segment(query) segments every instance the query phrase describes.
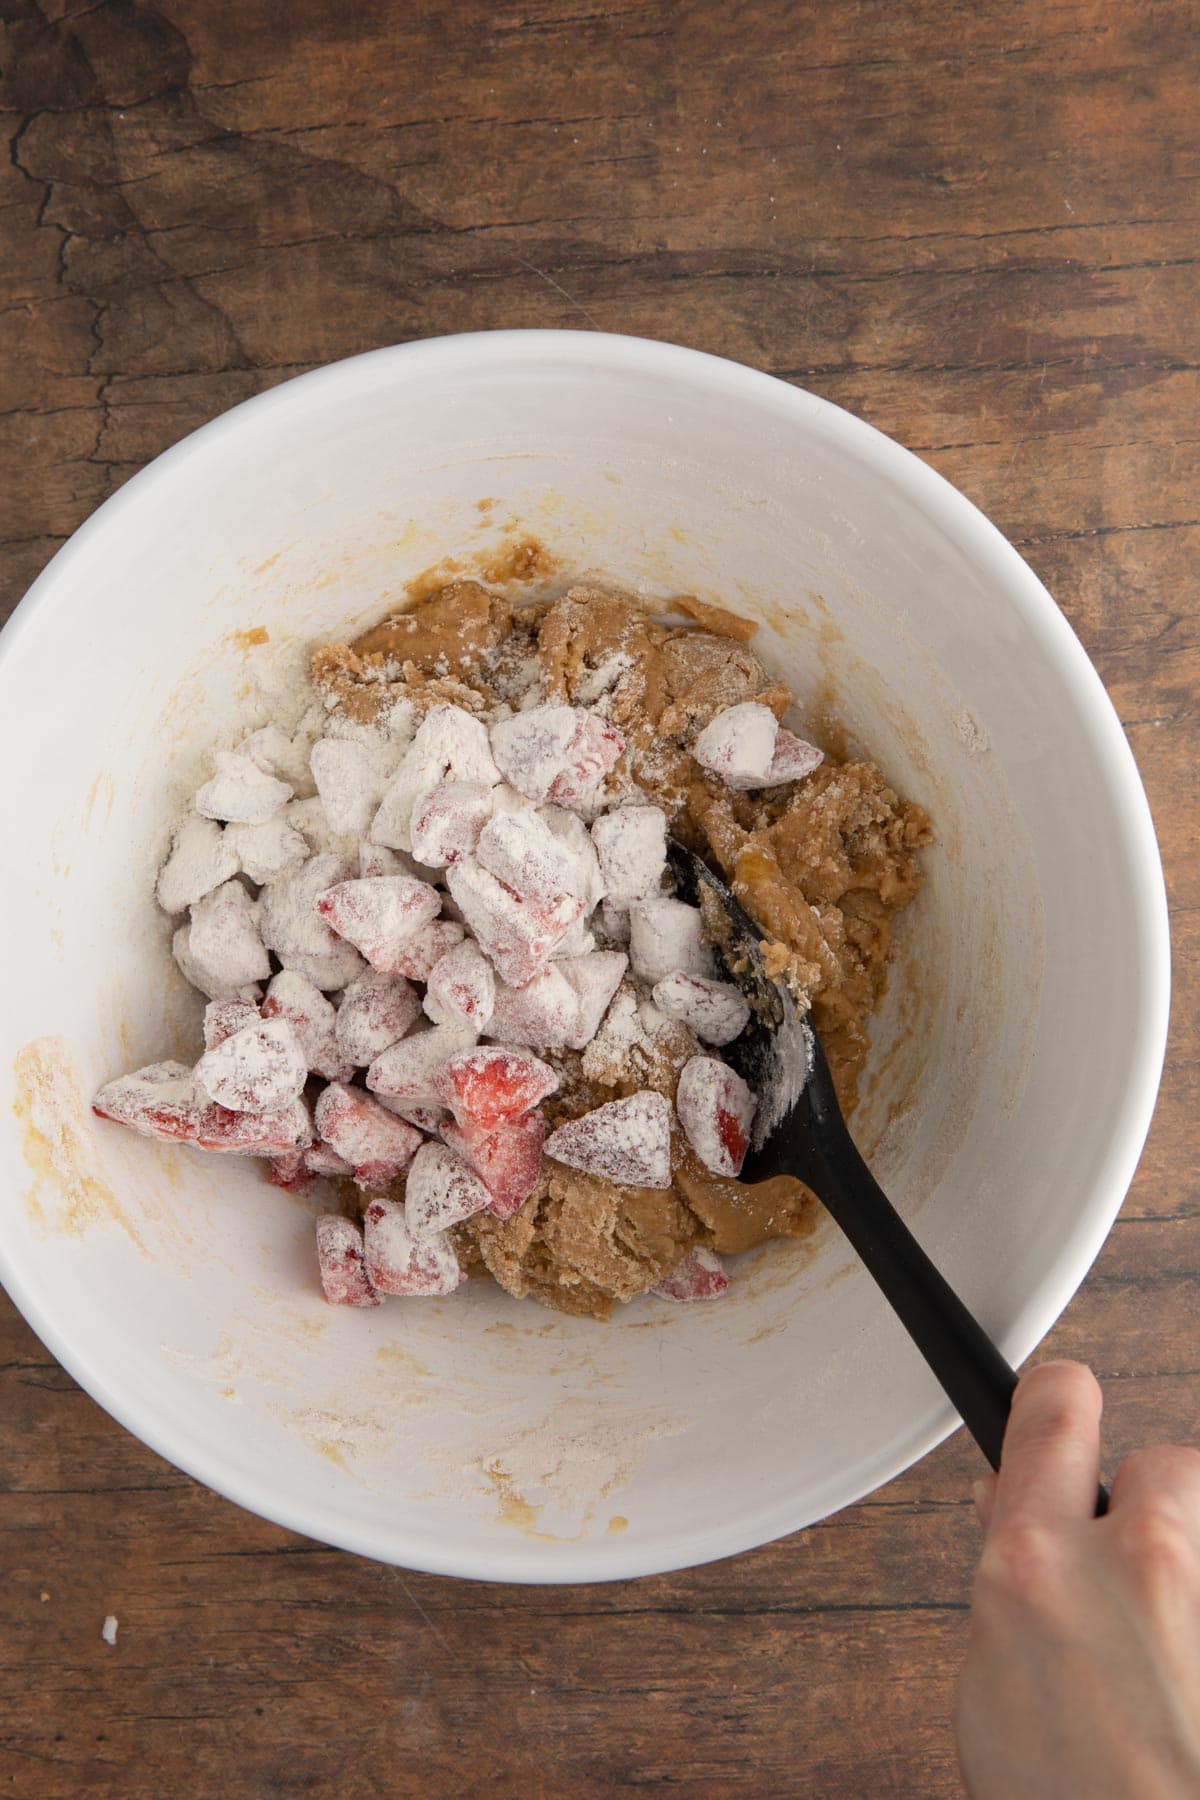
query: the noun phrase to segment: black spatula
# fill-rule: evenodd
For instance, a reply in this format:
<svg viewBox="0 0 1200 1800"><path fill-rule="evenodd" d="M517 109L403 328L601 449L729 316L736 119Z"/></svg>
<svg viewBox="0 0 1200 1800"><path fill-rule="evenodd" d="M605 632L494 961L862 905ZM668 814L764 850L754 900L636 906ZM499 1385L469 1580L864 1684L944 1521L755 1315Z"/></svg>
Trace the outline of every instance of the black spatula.
<svg viewBox="0 0 1200 1800"><path fill-rule="evenodd" d="M703 907L707 933L730 978L744 993L751 1007L750 1024L721 1053L759 1098L750 1146L740 1179L753 1184L781 1174L798 1178L817 1195L845 1234L913 1340L993 1468L998 1468L1004 1431L1018 1377L922 1249L870 1173L843 1120L820 1039L806 1018L799 1017L787 987L767 976L760 947L763 935L727 887L700 858L672 839L667 854L680 897ZM1107 1494L1100 1488L1096 1512L1106 1511Z"/></svg>

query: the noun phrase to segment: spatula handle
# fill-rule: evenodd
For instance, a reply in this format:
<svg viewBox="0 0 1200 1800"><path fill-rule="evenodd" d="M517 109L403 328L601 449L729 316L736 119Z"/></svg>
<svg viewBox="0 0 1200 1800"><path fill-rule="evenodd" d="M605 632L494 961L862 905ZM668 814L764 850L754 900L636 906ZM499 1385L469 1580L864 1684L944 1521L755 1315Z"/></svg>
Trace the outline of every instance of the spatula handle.
<svg viewBox="0 0 1200 1800"><path fill-rule="evenodd" d="M846 1133L844 1144L825 1142L823 1165L809 1180L893 1308L994 1469L998 1468L1005 1429L1017 1380L1016 1374L895 1212Z"/></svg>
<svg viewBox="0 0 1200 1800"><path fill-rule="evenodd" d="M813 1116L805 1151L806 1179L838 1223L921 1352L994 1470L999 1467L1004 1434L1017 1381L1015 1372L918 1243L875 1180L853 1142L838 1107L827 1065L818 1047L808 1086L793 1121L798 1124L806 1110ZM1107 1510L1108 1495L1102 1486L1098 1491L1097 1517Z"/></svg>

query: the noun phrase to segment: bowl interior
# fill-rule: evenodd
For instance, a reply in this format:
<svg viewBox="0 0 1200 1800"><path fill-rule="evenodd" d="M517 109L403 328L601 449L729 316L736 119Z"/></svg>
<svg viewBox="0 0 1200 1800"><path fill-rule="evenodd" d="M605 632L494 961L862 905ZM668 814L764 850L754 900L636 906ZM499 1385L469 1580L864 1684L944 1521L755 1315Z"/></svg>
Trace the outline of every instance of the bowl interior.
<svg viewBox="0 0 1200 1800"><path fill-rule="evenodd" d="M756 616L763 659L794 686L801 721L836 720L936 822L926 888L903 931L857 1131L927 1247L1013 1358L1025 1356L1074 1292L1118 1207L1147 1127L1161 1056L1166 984L1161 880L1141 787L1103 692L1052 602L988 524L921 464L834 408L730 364L632 340L529 333L443 341L363 357L277 389L190 438L125 487L60 553L0 646L0 747L7 767L0 826L24 873L0 901L13 959L0 1034L3 1277L36 1329L102 1403L162 1453L245 1505L331 1542L414 1567L510 1579L584 1579L674 1567L736 1550L811 1521L871 1489L931 1446L954 1422L938 1388L832 1229L809 1246L771 1245L742 1260L729 1299L708 1309L636 1302L607 1327L554 1316L477 1283L451 1302L395 1303L367 1316L327 1309L313 1280L311 1206L276 1193L249 1166L144 1143L93 1122L85 1103L102 1078L146 1060L194 1053L199 1004L175 973L151 887L175 803L200 779L207 750L294 706L307 644L379 616L415 575L451 555L469 570L528 533L556 558L555 587L597 571L658 601L687 590Z"/></svg>

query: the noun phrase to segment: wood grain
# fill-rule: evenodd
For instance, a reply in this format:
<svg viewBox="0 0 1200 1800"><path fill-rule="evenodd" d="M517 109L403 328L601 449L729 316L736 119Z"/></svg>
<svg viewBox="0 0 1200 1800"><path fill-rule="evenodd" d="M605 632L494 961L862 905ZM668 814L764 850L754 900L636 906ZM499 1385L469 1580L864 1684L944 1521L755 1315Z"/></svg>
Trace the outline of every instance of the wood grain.
<svg viewBox="0 0 1200 1800"><path fill-rule="evenodd" d="M1109 1460L1148 1437L1198 1435L1200 1219L1192 1178L1200 1145L1200 858L1195 827L1200 521L1198 10L1185 0L1043 0L748 4L373 4L371 0L3 0L2 117L12 154L0 173L0 618L74 528L147 459L232 403L319 362L403 338L510 325L593 327L665 337L742 359L827 395L909 444L984 507L1045 578L1097 663L1127 728L1157 815L1172 901L1178 991L1163 1095L1139 1176L1099 1263L1046 1348L1090 1358L1107 1384ZM493 1795L599 1795L641 1786L697 1795L942 1796L959 1792L948 1717L977 1540L967 1499L976 1459L959 1439L866 1503L803 1535L733 1561L669 1578L552 1592L437 1580L362 1563L244 1515L156 1459L82 1396L7 1304L0 1317L3 1398L0 1772L13 1796ZM106 1612L122 1621L114 1649L98 1635Z"/></svg>

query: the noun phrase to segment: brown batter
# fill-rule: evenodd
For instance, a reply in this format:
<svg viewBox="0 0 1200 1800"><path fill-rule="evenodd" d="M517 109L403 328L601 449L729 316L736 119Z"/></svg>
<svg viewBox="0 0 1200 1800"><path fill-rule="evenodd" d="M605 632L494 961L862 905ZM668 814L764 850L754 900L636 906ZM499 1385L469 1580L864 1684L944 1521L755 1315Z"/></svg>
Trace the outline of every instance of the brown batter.
<svg viewBox="0 0 1200 1800"><path fill-rule="evenodd" d="M898 798L872 763L827 761L808 777L776 789L735 794L701 769L689 753L699 731L726 707L756 699L782 717L792 700L788 689L770 678L749 645L753 623L686 596L671 609L698 622L664 626L627 595L576 586L561 599L516 606L472 580L453 581L365 634L352 646L329 646L315 654L313 676L329 704L358 719L377 717L403 696L423 708L446 699L476 711L518 697L539 680L545 701L603 707L626 738L626 753L606 783L608 798L644 798L664 808L674 833L720 868L763 931L767 962L812 1009L844 1107L852 1108L867 1047L867 1024L884 988L893 917L913 899L921 880L918 851L932 839L923 810ZM455 1229L459 1253L472 1272L488 1272L508 1291L571 1312L606 1318L615 1300L627 1300L654 1285L694 1243L735 1254L777 1236L805 1236L813 1227L816 1203L802 1184L784 1177L753 1187L714 1177L699 1165L676 1132L670 1191L625 1188L544 1159L538 1187L516 1216L504 1223L482 1214ZM673 1095L680 1068L700 1047L685 1026L662 1019L626 982L588 1050L542 1053L559 1068L561 1087L544 1109L552 1125L644 1087Z"/></svg>

